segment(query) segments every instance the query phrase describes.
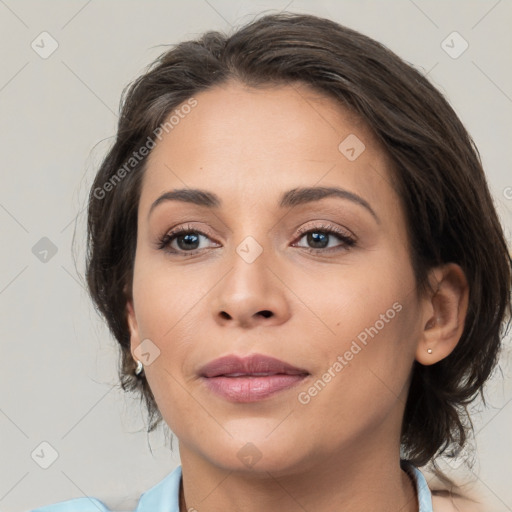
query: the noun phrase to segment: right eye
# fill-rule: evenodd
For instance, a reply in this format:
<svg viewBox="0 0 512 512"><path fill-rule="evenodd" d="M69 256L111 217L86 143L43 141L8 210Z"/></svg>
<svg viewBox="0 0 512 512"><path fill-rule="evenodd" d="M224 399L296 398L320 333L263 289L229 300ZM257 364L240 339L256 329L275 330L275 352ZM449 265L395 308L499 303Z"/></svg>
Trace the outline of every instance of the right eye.
<svg viewBox="0 0 512 512"><path fill-rule="evenodd" d="M188 226L181 226L167 233L162 237L160 238L157 248L167 253L174 254L179 254L186 256L196 254L207 247L200 247L201 238L209 239L209 235L195 228Z"/></svg>

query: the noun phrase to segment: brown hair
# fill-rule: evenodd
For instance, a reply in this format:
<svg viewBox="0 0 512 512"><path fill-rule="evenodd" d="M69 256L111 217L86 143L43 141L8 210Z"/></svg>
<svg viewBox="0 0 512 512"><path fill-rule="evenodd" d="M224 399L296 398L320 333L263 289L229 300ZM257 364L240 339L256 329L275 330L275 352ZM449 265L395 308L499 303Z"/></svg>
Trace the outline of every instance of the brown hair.
<svg viewBox="0 0 512 512"><path fill-rule="evenodd" d="M88 234L87 281L92 298L121 347L120 377L123 389L140 391L149 412L151 432L162 419L146 379L134 377L125 303L130 296L136 245L138 207L141 181L147 156L136 162L107 193L100 193L132 156L165 121L171 112L200 91L233 79L253 87L302 82L327 95L361 117L374 133L393 162L396 186L405 212L412 251L411 258L419 290L424 290L428 270L445 262L455 262L464 269L470 289L468 310L463 333L457 346L448 357L431 366L415 363L402 426L401 441L403 457L420 467L452 446L465 446L468 430L466 406L476 398L497 362L505 320L510 314L511 262L503 232L496 214L476 147L452 108L437 89L420 73L381 44L366 36L329 20L310 15L282 13L262 16L228 36L211 30L197 40L181 42L164 53L123 92L121 113L115 142L102 163L90 192L88 208Z"/></svg>

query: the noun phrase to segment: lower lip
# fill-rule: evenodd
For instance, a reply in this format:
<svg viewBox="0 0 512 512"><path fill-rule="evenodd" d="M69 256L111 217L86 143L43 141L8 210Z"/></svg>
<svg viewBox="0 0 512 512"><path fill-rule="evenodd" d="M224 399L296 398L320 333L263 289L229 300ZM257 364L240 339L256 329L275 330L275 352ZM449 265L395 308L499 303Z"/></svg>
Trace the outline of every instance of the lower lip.
<svg viewBox="0 0 512 512"><path fill-rule="evenodd" d="M204 378L206 386L213 392L232 402L253 402L265 399L279 392L291 388L308 376L303 374L295 375L277 374L279 375L247 377L226 377L222 376L209 378Z"/></svg>

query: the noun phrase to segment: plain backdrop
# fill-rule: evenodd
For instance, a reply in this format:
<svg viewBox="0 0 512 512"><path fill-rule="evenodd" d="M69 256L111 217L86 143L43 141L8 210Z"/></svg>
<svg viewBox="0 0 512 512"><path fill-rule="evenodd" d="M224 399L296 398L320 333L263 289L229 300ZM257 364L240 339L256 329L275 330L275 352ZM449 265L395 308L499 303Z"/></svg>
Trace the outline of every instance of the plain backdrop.
<svg viewBox="0 0 512 512"><path fill-rule="evenodd" d="M263 12L298 11L328 17L377 39L423 72L445 94L472 135L480 151L496 205L510 242L512 229L512 191L511 154L512 77L510 59L512 52L512 1L446 1L417 0L369 1L242 1L214 0L162 1L28 1L0 0L0 124L1 156L0 220L1 234L0 296L1 334L0 371L0 512L23 512L42 505L85 495L98 497L119 511L133 507L141 493L165 477L180 461L175 442L171 451L163 429L146 435L144 410L138 400L119 391L117 376L118 354L116 344L92 307L83 285L86 196L95 172L115 133L121 91L169 44L196 37L208 29L230 31ZM461 481L471 481L468 491L485 500L487 512L512 511L512 404L512 382L508 347L501 361L501 371L490 384L488 409L475 405L477 461L471 471L465 463L446 465L447 470ZM75 233L76 269L71 247Z"/></svg>

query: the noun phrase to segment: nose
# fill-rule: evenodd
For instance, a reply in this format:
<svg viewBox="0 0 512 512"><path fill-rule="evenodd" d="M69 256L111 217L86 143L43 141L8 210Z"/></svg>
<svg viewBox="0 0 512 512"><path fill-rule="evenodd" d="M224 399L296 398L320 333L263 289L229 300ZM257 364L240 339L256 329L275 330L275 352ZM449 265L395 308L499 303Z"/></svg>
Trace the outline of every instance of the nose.
<svg viewBox="0 0 512 512"><path fill-rule="evenodd" d="M287 321L290 315L290 306L288 298L289 289L286 285L277 265L271 263L264 250L254 261L249 262L240 257L237 252L233 255L231 268L214 289L213 311L215 316L215 320L219 325L237 327L245 329L258 326L274 326L279 325Z"/></svg>

